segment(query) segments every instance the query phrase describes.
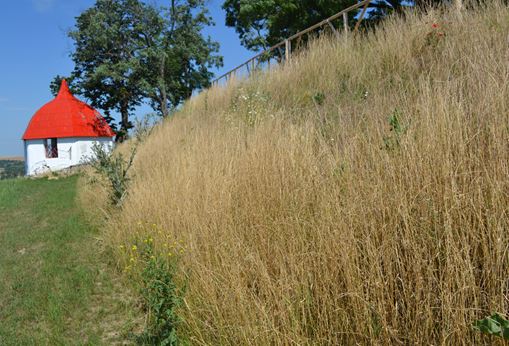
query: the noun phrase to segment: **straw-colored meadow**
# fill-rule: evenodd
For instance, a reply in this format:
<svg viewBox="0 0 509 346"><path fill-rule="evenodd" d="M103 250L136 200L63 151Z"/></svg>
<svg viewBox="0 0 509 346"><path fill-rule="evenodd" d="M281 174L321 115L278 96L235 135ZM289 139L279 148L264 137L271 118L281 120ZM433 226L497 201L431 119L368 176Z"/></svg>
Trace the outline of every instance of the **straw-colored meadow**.
<svg viewBox="0 0 509 346"><path fill-rule="evenodd" d="M447 10L390 19L371 34L317 40L285 66L224 86L211 88L188 101L176 115L158 127L140 147L135 162L129 194L120 211L111 216L105 237L113 248L128 247L147 236L157 254L177 263L177 282L187 287L178 315L183 319L177 333L195 345L346 344L460 345L489 344L495 341L471 329L472 322L495 311L507 313L509 289L509 8L494 0L489 6L459 13ZM95 205L104 195L95 187L83 186L82 200ZM128 255L119 249L117 261L122 269L131 265Z"/></svg>

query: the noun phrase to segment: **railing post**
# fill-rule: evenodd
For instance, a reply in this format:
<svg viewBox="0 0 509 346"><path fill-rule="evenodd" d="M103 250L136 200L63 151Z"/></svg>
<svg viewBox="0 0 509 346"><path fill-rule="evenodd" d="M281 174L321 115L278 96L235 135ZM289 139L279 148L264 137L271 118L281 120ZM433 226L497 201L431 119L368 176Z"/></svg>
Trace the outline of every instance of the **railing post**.
<svg viewBox="0 0 509 346"><path fill-rule="evenodd" d="M358 30L362 21L364 18L364 16L371 1L368 0L365 4L359 17L356 24L354 29L354 33L357 33Z"/></svg>
<svg viewBox="0 0 509 346"><path fill-rule="evenodd" d="M349 30L348 21L348 14L349 13L345 12L343 14L343 25L345 34L347 34Z"/></svg>
<svg viewBox="0 0 509 346"><path fill-rule="evenodd" d="M454 0L454 3L456 10L460 11L463 7L462 0Z"/></svg>
<svg viewBox="0 0 509 346"><path fill-rule="evenodd" d="M328 24L333 33L334 34L335 34L337 38L339 38L339 34L338 32L332 23L328 20L327 19L327 24ZM299 38L300 40L300 37Z"/></svg>
<svg viewBox="0 0 509 346"><path fill-rule="evenodd" d="M287 39L285 41L285 59L288 63L290 61L291 49L291 41Z"/></svg>

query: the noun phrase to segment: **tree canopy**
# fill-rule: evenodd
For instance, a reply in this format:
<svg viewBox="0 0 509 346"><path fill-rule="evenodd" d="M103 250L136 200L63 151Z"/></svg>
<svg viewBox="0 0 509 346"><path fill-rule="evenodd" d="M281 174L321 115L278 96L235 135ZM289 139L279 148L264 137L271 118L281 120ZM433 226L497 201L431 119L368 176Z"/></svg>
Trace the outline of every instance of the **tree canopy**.
<svg viewBox="0 0 509 346"><path fill-rule="evenodd" d="M146 94L154 110L163 116L167 116L170 111L190 96L193 90L208 86L212 74L208 68L222 66L222 57L218 56L219 45L209 38L204 38L201 32L205 26L214 25L204 5L204 0L181 1L177 0L172 0L169 7L163 9L163 14L159 19L153 18L153 24L149 26L152 32L145 37L145 47L143 55L145 69L144 74L147 83Z"/></svg>
<svg viewBox="0 0 509 346"><path fill-rule="evenodd" d="M213 24L204 6L204 0L171 0L168 7L157 7L138 0L96 0L95 4L77 17L74 29L69 32L69 36L74 42L74 49L71 56L76 67L69 78L74 91L90 100L92 106L104 111L106 118L117 132L117 140L123 141L132 125L130 116L135 107L147 100L160 115L167 116L170 109L177 106L195 89L207 86L212 74L207 70L213 66L219 66L222 62L222 58L216 55L219 46L209 38L204 38L201 32L204 26ZM110 114L114 111L120 112L121 120L117 129ZM57 82L63 77L57 76L52 83L52 90L56 89Z"/></svg>

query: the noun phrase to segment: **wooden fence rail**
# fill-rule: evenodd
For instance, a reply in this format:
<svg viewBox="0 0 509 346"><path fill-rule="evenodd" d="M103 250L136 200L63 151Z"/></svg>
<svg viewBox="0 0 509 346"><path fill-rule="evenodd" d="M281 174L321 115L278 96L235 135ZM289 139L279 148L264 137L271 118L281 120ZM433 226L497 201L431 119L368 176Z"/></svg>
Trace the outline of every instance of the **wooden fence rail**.
<svg viewBox="0 0 509 346"><path fill-rule="evenodd" d="M297 40L299 43L303 36L319 29L328 28L336 35L340 36L340 31L334 26L332 22L342 17L343 25L343 30L345 34L349 31L348 18L349 13L363 7L353 31L357 31L364 17L371 0L363 0L320 22L280 42L266 50L256 55L250 59L212 81L212 85L217 85L223 80L228 81L231 77L241 73L244 69L248 75L261 68L263 64L267 64L269 69L271 65L271 61L275 60L277 64L283 61L290 61L292 52L292 41Z"/></svg>

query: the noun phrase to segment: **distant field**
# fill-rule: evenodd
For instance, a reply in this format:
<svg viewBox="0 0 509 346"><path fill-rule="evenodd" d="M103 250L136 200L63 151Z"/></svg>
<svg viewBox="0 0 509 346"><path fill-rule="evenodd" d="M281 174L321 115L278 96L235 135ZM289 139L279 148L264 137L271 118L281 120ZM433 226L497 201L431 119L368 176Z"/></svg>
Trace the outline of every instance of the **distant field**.
<svg viewBox="0 0 509 346"><path fill-rule="evenodd" d="M23 158L15 157L10 157L8 158L0 158L0 179L6 179L18 177L24 175L24 163Z"/></svg>
<svg viewBox="0 0 509 346"><path fill-rule="evenodd" d="M22 157L18 157L12 156L14 157L0 157L0 161L24 161L24 158Z"/></svg>

